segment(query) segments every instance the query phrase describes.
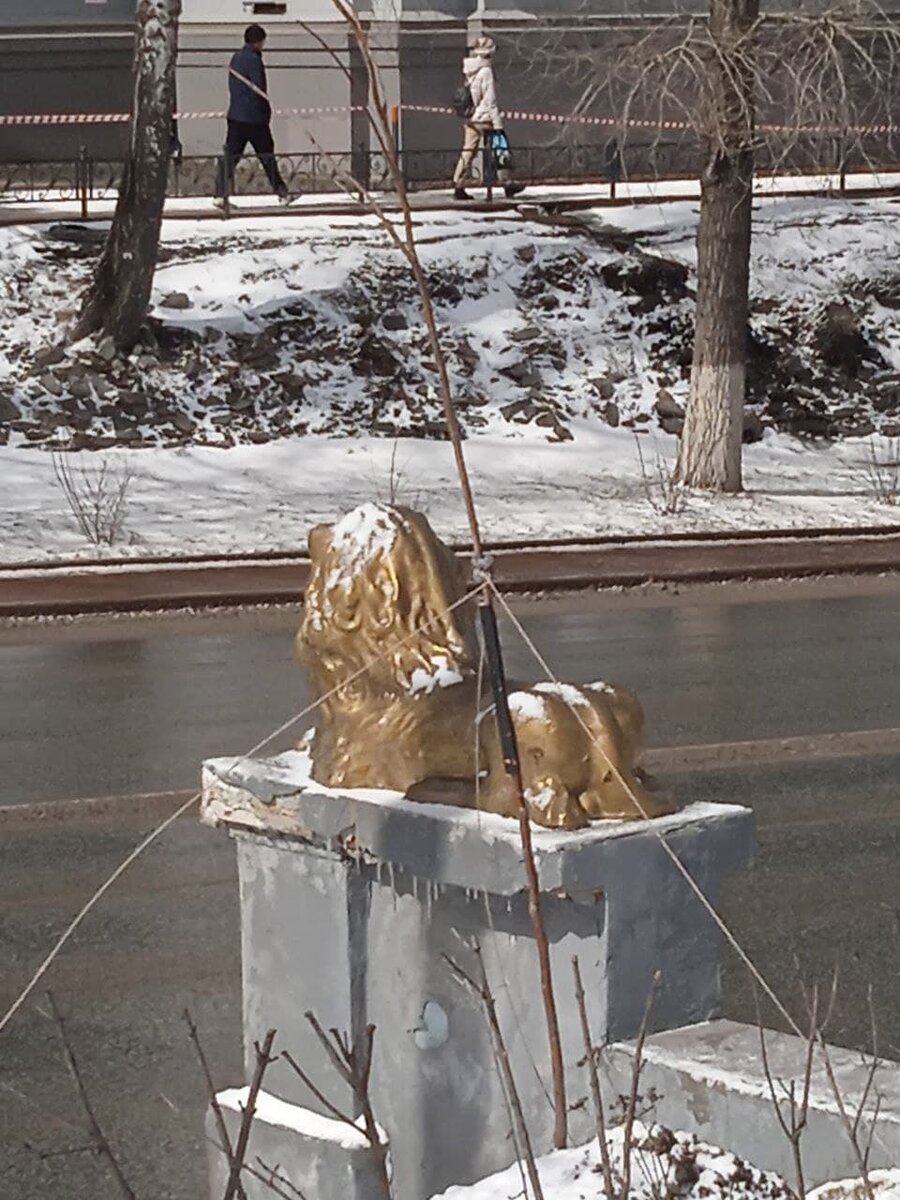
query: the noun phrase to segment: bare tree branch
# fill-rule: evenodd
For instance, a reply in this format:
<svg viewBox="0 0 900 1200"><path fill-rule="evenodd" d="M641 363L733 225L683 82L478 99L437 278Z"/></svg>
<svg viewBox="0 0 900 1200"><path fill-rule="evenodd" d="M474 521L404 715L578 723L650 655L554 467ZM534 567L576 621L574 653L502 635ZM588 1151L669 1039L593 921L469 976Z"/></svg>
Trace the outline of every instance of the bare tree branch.
<svg viewBox="0 0 900 1200"><path fill-rule="evenodd" d="M524 1153L526 1168L533 1195L533 1200L544 1200L542 1186L528 1129L525 1120L517 1087L496 1010L494 997L489 985L480 946L476 941L472 947L478 967L480 979L473 978L456 962L447 955L442 956L456 980L481 1002L490 1033L494 1056L504 1089L509 1100L514 1122L515 1140Z"/></svg>
<svg viewBox="0 0 900 1200"><path fill-rule="evenodd" d="M235 1200L242 1186L240 1178L241 1172L244 1168L248 1145L258 1097L266 1070L273 1060L270 1056L276 1030L269 1030L261 1046L257 1041L255 1045L256 1062L252 1080L250 1084L246 1103L243 1108L241 1122L230 1167L224 1200Z"/></svg>
<svg viewBox="0 0 900 1200"><path fill-rule="evenodd" d="M289 1052L284 1051L281 1056L291 1067L311 1093L334 1119L348 1125L356 1131L360 1132L359 1126L355 1120L343 1112L334 1104L327 1097L311 1078L300 1066Z"/></svg>
<svg viewBox="0 0 900 1200"><path fill-rule="evenodd" d="M376 1175L385 1200L391 1200L392 1195L387 1145L376 1121L370 1094L370 1085L374 1045L375 1025L367 1026L358 1042L352 1045L348 1036L335 1029L326 1033L313 1012L304 1014L338 1074L351 1087L360 1119L355 1121L343 1115L314 1088L314 1094L318 1095L332 1112L367 1138L376 1171ZM302 1079L307 1080L303 1072L296 1068Z"/></svg>
<svg viewBox="0 0 900 1200"><path fill-rule="evenodd" d="M188 1028L189 1036L195 1048L207 1088L207 1096L216 1121L217 1130L221 1143L220 1148L225 1155L229 1166L229 1172L233 1171L236 1165L240 1168L231 1142L210 1069L200 1038L198 1029L187 1007L183 1015ZM242 1185L239 1181L235 1193L236 1200L246 1200L246 1194Z"/></svg>
<svg viewBox="0 0 900 1200"><path fill-rule="evenodd" d="M614 1200L614 1194L611 1161L607 1140L605 1115L597 1062L597 1049L593 1043L587 1011L585 995L578 958L573 956L572 963L575 985L575 996L580 1018L586 1062L588 1070L605 1193L607 1200Z"/></svg>
<svg viewBox="0 0 900 1200"><path fill-rule="evenodd" d="M656 971L653 977L646 1001L638 1036L635 1045L635 1052L630 1093L628 1097L623 1128L623 1157L622 1180L620 1195L622 1200L630 1200L632 1133L637 1110L639 1081L643 1062L643 1052L653 1004L662 978L661 971Z"/></svg>
<svg viewBox="0 0 900 1200"><path fill-rule="evenodd" d="M462 434L455 406L448 364L440 336L432 295L418 252L412 210L402 172L380 74L371 51L368 34L354 10L342 0L332 0L352 34L367 72L371 126L388 165L388 172L399 202L403 233L370 201L388 235L407 261L418 290L429 343L438 376L438 388L472 539L476 573L485 574L487 568L479 521L462 443ZM517 807L526 878L529 908L538 956L542 997L547 1027L554 1098L554 1146L559 1149L567 1144L567 1111L565 1075L548 940L544 924L539 879L531 837L530 818L522 784L515 734L509 714L506 681L499 641L496 635L496 616L488 590L478 599L485 639L493 632L493 644L488 646L496 717L504 716L508 734L508 752L504 753L511 791Z"/></svg>
<svg viewBox="0 0 900 1200"><path fill-rule="evenodd" d="M880 1109L880 1099L876 1103L872 1117L871 1131L865 1147L859 1139L860 1125L879 1064L877 1056L877 1039L873 1030L873 1053L865 1084L855 1116L851 1115L837 1079L828 1045L824 1037L824 1023L818 1023L815 1027L815 1040L819 1050L830 1088L856 1162L859 1175L867 1200L876 1200L868 1170L868 1153ZM804 989L808 1013L812 1027L816 1010L815 991L811 994ZM833 971L831 994L826 1019L830 1017L837 993L838 970ZM870 1002L870 1011L874 1024L874 1010Z"/></svg>
<svg viewBox="0 0 900 1200"><path fill-rule="evenodd" d="M802 1094L798 1105L795 1082L791 1080L789 1085L782 1084L788 1104L788 1117L785 1116L778 1098L769 1062L767 1043L760 1010L758 993L754 986L754 992L763 1068L773 1107L779 1124L791 1147L795 1171L798 1200L805 1200L806 1187L802 1159L801 1140L807 1125L814 1053L819 1025L819 995L817 986L812 990L809 1011L809 1033L806 1044L802 1082Z"/></svg>
<svg viewBox="0 0 900 1200"><path fill-rule="evenodd" d="M261 1180L275 1195L285 1200L307 1200L306 1195L284 1175L280 1171L277 1165L273 1166L264 1162L258 1155L257 1158L258 1170L248 1164L244 1164L244 1170L256 1178Z"/></svg>
<svg viewBox="0 0 900 1200"><path fill-rule="evenodd" d="M878 1063L878 1044L877 1025L874 1010L873 990L871 983L867 990L867 1001L870 1017L871 1048L872 1058L871 1068L867 1075L866 1084L860 1100L857 1113L853 1123L852 1135L854 1139L858 1139L859 1127L873 1085Z"/></svg>
<svg viewBox="0 0 900 1200"><path fill-rule="evenodd" d="M82 1075L69 1038L64 1019L58 1008L53 994L48 990L46 995L62 1046L67 1067L75 1085L80 1101L85 1113L93 1146L97 1153L105 1159L123 1197L127 1200L136 1200L136 1195L130 1186L106 1136L100 1125L84 1083Z"/></svg>

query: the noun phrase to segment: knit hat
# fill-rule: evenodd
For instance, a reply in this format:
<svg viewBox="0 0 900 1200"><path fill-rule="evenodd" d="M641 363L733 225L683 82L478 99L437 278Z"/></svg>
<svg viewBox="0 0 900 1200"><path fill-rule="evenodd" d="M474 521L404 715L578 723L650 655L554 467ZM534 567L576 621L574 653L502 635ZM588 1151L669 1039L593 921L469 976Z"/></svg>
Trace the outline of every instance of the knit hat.
<svg viewBox="0 0 900 1200"><path fill-rule="evenodd" d="M471 49L471 53L480 57L490 58L495 53L496 47L494 41L489 36L483 35L477 38Z"/></svg>

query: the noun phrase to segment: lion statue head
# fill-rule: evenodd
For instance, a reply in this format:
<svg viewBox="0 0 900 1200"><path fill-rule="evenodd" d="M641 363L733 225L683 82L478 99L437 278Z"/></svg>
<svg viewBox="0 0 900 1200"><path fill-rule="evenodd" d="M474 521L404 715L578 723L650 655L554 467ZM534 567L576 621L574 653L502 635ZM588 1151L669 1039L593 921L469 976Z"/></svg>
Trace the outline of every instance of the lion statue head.
<svg viewBox="0 0 900 1200"><path fill-rule="evenodd" d="M358 507L333 526L317 525L308 538L312 570L306 592L304 617L297 638L297 653L323 703L312 747L313 778L333 786L380 786L403 790L428 777L470 778L475 773L471 729L475 708L474 688L477 653L471 600L465 600L462 573L453 553L437 538L424 515L402 507L371 503ZM460 737L462 724L468 727L468 735Z"/></svg>

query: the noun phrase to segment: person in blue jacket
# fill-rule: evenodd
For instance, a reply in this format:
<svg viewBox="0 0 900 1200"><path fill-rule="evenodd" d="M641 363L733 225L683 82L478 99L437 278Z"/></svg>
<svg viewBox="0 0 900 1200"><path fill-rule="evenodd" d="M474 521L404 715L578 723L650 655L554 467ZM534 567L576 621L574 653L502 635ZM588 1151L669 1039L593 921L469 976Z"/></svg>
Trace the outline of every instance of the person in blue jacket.
<svg viewBox="0 0 900 1200"><path fill-rule="evenodd" d="M259 158L273 191L284 203L289 200L288 189L280 174L274 152L274 142L270 127L272 111L268 98L266 75L262 55L267 33L259 24L251 24L245 30L243 47L233 55L229 69L229 106L227 114L227 133L224 149L224 164L229 194L233 187L235 168L249 141ZM216 187L216 198L222 198L225 194L226 178L220 164Z"/></svg>

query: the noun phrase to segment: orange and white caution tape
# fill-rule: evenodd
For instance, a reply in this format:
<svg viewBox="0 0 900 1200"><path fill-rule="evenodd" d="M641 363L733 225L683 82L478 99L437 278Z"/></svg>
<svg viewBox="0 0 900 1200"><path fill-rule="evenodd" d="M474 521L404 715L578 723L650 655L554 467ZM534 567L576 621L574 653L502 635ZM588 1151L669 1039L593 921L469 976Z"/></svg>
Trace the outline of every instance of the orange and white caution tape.
<svg viewBox="0 0 900 1200"><path fill-rule="evenodd" d="M129 114L113 113L106 114L71 113L67 114L0 114L0 126L67 125L75 125L128 122L130 118Z"/></svg>
<svg viewBox="0 0 900 1200"><path fill-rule="evenodd" d="M64 114L0 114L0 126L18 126L115 124L128 123L131 119L128 113L68 113ZM276 110L274 116L315 116L342 115L353 112L366 112L365 106L321 106L312 107ZM201 111L181 112L174 114L175 119L181 121L205 119L226 120L226 112L220 111Z"/></svg>
<svg viewBox="0 0 900 1200"><path fill-rule="evenodd" d="M570 124L616 128L622 127L689 130L694 128L690 123L673 121L655 121L594 116L578 114L559 114L541 113L513 110L508 110L500 113L505 119L537 123ZM403 111L454 116L460 119L452 109L445 107L418 105L402 105Z"/></svg>
<svg viewBox="0 0 900 1200"><path fill-rule="evenodd" d="M558 114L512 110L502 114L505 119L524 122L595 127L682 131L691 131L696 128L690 122L597 116L577 114ZM48 126L118 124L130 122L130 115L126 113L44 113L40 114L0 114L0 126ZM837 137L856 136L882 136L900 133L900 125L889 123L853 126L786 124L760 124L755 128L759 134L826 135ZM351 113L367 112L365 105L334 105L273 110L277 117L344 116ZM450 107L421 105L401 105L402 112L459 117ZM177 120L225 120L226 114L222 111L190 111L175 114Z"/></svg>

